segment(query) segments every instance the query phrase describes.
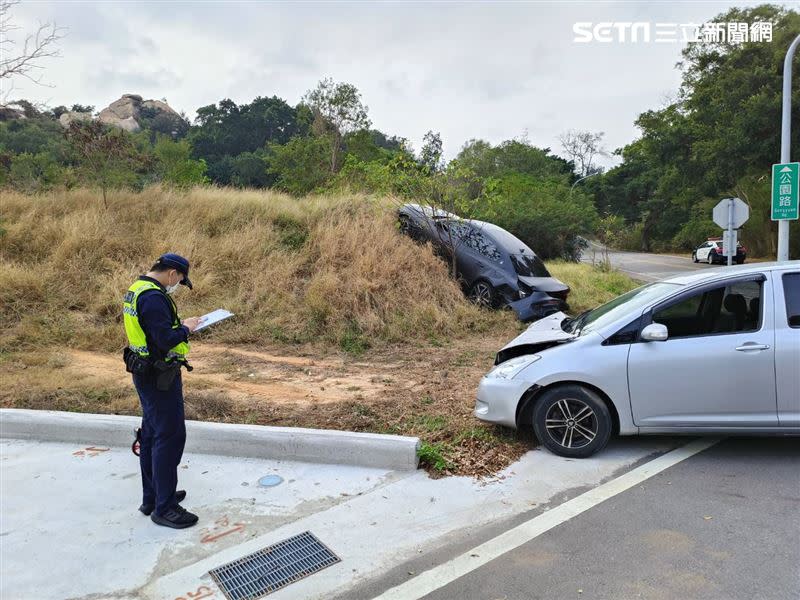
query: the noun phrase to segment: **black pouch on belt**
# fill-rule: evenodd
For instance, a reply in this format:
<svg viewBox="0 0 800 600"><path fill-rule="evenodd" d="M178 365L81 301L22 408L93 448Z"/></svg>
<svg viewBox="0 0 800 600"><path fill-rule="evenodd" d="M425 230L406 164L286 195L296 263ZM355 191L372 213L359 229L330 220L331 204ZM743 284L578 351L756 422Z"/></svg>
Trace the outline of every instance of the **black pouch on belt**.
<svg viewBox="0 0 800 600"><path fill-rule="evenodd" d="M156 389L160 391L168 391L171 387L180 370L180 363L176 362L168 363L161 360L156 360L153 364L156 374Z"/></svg>
<svg viewBox="0 0 800 600"><path fill-rule="evenodd" d="M127 372L134 374L141 375L147 374L150 370L150 364L148 360L144 359L134 352L128 347L123 350L123 359L125 363Z"/></svg>

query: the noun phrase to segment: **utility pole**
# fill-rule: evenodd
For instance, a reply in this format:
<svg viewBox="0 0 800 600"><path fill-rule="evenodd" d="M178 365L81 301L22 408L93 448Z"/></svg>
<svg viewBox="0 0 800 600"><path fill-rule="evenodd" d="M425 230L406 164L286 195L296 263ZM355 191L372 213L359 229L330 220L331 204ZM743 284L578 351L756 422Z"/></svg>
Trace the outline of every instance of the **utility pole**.
<svg viewBox="0 0 800 600"><path fill-rule="evenodd" d="M728 218L727 229L725 233L727 238L723 245L727 253L727 265L730 266L733 264L733 258L737 251L735 238L736 236L734 226L734 212L735 210L733 198L729 198L728 201L727 213Z"/></svg>
<svg viewBox="0 0 800 600"><path fill-rule="evenodd" d="M800 35L798 35L791 44L785 57L783 72L781 145L781 163L790 163L791 121L791 97L792 63L795 52L800 42ZM789 257L789 220L778 220L778 244L777 261L787 261Z"/></svg>

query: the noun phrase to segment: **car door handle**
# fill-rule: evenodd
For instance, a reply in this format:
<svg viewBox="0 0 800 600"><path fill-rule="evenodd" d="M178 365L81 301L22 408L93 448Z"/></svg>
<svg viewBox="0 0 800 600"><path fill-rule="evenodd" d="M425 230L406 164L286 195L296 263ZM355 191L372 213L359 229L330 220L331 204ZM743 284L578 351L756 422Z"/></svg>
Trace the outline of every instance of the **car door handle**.
<svg viewBox="0 0 800 600"><path fill-rule="evenodd" d="M737 347L736 346L736 350L745 352L750 351L756 351L767 350L771 347L765 344L747 343L741 346Z"/></svg>

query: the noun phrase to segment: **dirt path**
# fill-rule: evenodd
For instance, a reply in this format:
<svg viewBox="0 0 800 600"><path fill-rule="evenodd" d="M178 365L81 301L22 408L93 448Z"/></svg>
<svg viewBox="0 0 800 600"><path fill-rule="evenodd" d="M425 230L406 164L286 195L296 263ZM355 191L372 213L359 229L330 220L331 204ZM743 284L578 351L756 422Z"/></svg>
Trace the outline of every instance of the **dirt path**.
<svg viewBox="0 0 800 600"><path fill-rule="evenodd" d="M369 401L381 398L389 385L395 389L411 390L418 384L412 379L396 376L399 365L395 363L370 363L340 358L313 359L309 357L285 356L264 352L204 344L192 350L191 362L196 370L184 376L188 386L203 390L224 392L236 400L260 399L285 404L317 405L352 400ZM81 375L91 375L122 385L129 384L129 377L116 356L79 350L70 350L67 369Z"/></svg>

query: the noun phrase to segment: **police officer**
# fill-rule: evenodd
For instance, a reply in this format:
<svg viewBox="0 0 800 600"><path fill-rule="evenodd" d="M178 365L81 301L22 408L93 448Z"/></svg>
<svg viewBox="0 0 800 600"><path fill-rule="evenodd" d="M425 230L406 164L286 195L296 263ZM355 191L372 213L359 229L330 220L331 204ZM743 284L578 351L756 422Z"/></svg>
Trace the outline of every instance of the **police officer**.
<svg viewBox="0 0 800 600"><path fill-rule="evenodd" d="M179 504L186 496L185 491L177 491L177 469L182 456L186 437L181 372L181 365L190 370L187 359L189 349L188 335L198 327L201 318L196 317L180 320L172 295L181 283L191 289L188 260L177 254L170 253L160 256L147 274L139 277L129 288L124 298L123 319L129 344L124 353L127 370L133 374L133 381L140 399L143 416L140 443L140 463L143 491L143 503L138 509L156 524L176 528L192 527L199 517L187 511Z"/></svg>

